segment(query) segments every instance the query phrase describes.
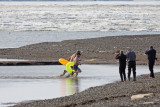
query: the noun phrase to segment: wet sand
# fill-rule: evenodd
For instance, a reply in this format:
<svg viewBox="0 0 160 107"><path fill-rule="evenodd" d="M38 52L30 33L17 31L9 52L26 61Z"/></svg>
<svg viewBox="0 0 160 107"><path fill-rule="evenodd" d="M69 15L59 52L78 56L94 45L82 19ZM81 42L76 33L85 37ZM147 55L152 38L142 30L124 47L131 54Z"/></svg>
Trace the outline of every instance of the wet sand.
<svg viewBox="0 0 160 107"><path fill-rule="evenodd" d="M152 79L148 79L148 75L139 76L136 82L131 81L123 82L117 82L109 84L102 86L92 87L86 90L79 93L77 93L73 95L59 98L53 99L49 99L37 101L35 101L28 103L22 103L15 106L13 107L76 107L74 106L81 107L115 107L124 106L133 107L131 106L138 107L147 107L152 106L156 107L160 106L160 82L159 84L160 78L160 73L156 73L156 78ZM131 99L132 95L139 95L141 94L149 94L149 96L143 98L135 99Z"/></svg>
<svg viewBox="0 0 160 107"><path fill-rule="evenodd" d="M64 58L66 59L71 55L77 50L78 50L82 51L82 55L81 60L82 58L82 63L93 64L113 64L118 62L115 59L115 55L114 53L118 50L124 50L125 53L130 48L136 52L137 56L137 64L147 64L147 56L144 54L145 50L149 48L149 46L153 45L157 51L157 53L160 53L160 35L138 35L136 36L121 36L105 37L89 39L69 40L64 41L60 42L51 42L35 44L24 46L19 48L1 49L0 50L0 58L19 59L31 60L44 61L58 61L59 58ZM156 62L156 64L160 64L160 60ZM160 58L160 54L157 54L158 59Z"/></svg>

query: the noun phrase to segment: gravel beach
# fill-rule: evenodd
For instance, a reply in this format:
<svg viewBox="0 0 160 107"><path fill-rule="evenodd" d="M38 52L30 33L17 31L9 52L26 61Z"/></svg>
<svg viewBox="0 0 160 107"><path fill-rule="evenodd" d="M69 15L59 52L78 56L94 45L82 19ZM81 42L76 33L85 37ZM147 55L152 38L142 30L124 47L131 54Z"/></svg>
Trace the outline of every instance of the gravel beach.
<svg viewBox="0 0 160 107"><path fill-rule="evenodd" d="M149 48L152 44L157 51L157 55L158 59L160 58L160 35L138 35L134 36L120 36L106 37L89 39L75 40L68 40L60 42L56 42L52 43L51 42L35 44L30 45L17 48L4 49L0 49L0 58L23 59L41 61L58 61L59 58L64 58L66 59L72 54L79 49L82 53L82 58L81 56L82 63L91 64L113 64L118 62L115 59L115 52L118 50L124 50L125 53L130 48L136 52L137 58L137 64L147 64L147 58L145 54L144 56L144 51ZM154 107L160 106L160 73L156 73L156 78L152 79L148 79L148 75L139 76L136 82L129 81L125 82L117 82L109 84L102 86L92 87L86 90L76 94L69 96L53 99L49 99L37 101L21 103L13 107L76 107L74 106L83 107L105 107L107 106L112 107L129 106L129 107L133 106L142 107L146 106L147 107L151 106ZM131 99L132 95L138 95L136 94L144 96L144 97L136 99ZM155 63L160 65L160 60ZM142 95L146 93L148 95Z"/></svg>
<svg viewBox="0 0 160 107"><path fill-rule="evenodd" d="M148 75L139 76L136 82L129 81L125 82L117 82L109 84L102 86L92 87L86 90L79 93L77 93L73 95L59 98L53 99L49 99L45 100L35 101L28 103L23 103L13 106L16 107L76 107L74 106L81 107L127 107L159 107L160 105L160 82L159 84L160 78L160 73L156 73L156 78L152 79L148 79ZM131 96L133 95L137 95L140 97L137 97Z"/></svg>
<svg viewBox="0 0 160 107"><path fill-rule="evenodd" d="M137 64L147 64L147 56L144 54L145 50L149 48L152 44L157 51L157 55L158 59L160 58L160 35L137 35L135 36L119 36L105 37L88 39L70 40L68 40L60 42L53 42L41 43L24 46L19 48L1 49L0 50L0 58L17 59L33 60L40 61L58 61L59 58L64 58L66 59L71 55L78 50L82 51L82 58L81 56L82 63L91 64L112 64L117 63L115 59L115 55L114 53L118 50L124 50L125 53L130 48L136 52L137 58ZM158 60L155 64L160 64L160 60Z"/></svg>

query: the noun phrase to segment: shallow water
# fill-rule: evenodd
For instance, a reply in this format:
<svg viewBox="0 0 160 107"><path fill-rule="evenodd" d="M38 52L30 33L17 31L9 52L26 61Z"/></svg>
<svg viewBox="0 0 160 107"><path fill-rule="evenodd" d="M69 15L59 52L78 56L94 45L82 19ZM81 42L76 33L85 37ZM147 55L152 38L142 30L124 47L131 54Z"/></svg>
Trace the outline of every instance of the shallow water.
<svg viewBox="0 0 160 107"><path fill-rule="evenodd" d="M120 80L119 74L118 71L118 65L81 65L80 68L82 69L82 73L79 74L78 78L60 78L56 76L63 72L62 71L66 68L65 67L61 65L58 65L54 66L1 66L0 69L0 106L7 106L16 104L20 102L26 101L37 100L48 99L60 97L74 94L75 93L80 92L88 88L114 82L115 81ZM137 75L145 74L149 73L148 67L146 66L137 66ZM159 72L160 67L156 65L155 70L155 72Z"/></svg>
<svg viewBox="0 0 160 107"><path fill-rule="evenodd" d="M0 58L0 61L30 61L32 60L28 60L16 59L10 59Z"/></svg>

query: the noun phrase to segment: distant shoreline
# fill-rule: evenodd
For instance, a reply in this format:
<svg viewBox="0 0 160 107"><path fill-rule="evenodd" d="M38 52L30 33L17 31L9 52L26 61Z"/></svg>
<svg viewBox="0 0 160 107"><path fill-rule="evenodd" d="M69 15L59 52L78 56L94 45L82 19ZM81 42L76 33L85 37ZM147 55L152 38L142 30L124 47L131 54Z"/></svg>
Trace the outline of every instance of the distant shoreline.
<svg viewBox="0 0 160 107"><path fill-rule="evenodd" d="M97 38L104 37L121 36L125 36L148 35L159 35L160 33L160 32L133 32L127 31L119 32L121 31L116 32L94 31L0 31L1 36L0 49L13 48L18 48L23 46L36 44L44 42L60 42L66 40L75 40L84 39ZM10 39L5 39L8 38Z"/></svg>

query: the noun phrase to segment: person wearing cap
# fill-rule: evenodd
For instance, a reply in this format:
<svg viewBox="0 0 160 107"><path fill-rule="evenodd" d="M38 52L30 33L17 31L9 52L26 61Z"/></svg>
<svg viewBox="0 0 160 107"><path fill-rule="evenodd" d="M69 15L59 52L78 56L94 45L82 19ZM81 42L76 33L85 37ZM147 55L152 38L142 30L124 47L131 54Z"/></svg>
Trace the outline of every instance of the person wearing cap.
<svg viewBox="0 0 160 107"><path fill-rule="evenodd" d="M156 54L156 50L152 47L154 46L150 46L149 50L146 50L145 53L148 57L148 64L150 72L150 77L148 78L155 78L153 69L155 62L156 59L157 61Z"/></svg>
<svg viewBox="0 0 160 107"><path fill-rule="evenodd" d="M119 59L119 72L122 83L124 81L126 81L126 75L125 71L126 67L126 55L124 55L123 51L120 51L118 54L117 52L116 59Z"/></svg>
<svg viewBox="0 0 160 107"><path fill-rule="evenodd" d="M81 73L81 69L77 66L80 65L80 59L79 59L81 55L80 51L79 53L78 51L74 59L73 60L74 64L73 69L75 70L76 76L77 76L80 71ZM73 73L74 73L74 72L73 71Z"/></svg>
<svg viewBox="0 0 160 107"><path fill-rule="evenodd" d="M77 55L78 54L82 55L81 54L81 53L82 52L78 51L72 55L67 59L69 60L67 61L74 62L74 59ZM64 72L59 76L64 76L65 75L67 71L65 69ZM69 74L65 77L69 77L70 75ZM71 69L75 69L72 67L71 65ZM73 73L72 74L73 76Z"/></svg>
<svg viewBox="0 0 160 107"><path fill-rule="evenodd" d="M126 56L127 56L128 66L128 80L130 81L131 68L133 71L133 81L136 81L136 56L135 52L130 49L129 50Z"/></svg>

